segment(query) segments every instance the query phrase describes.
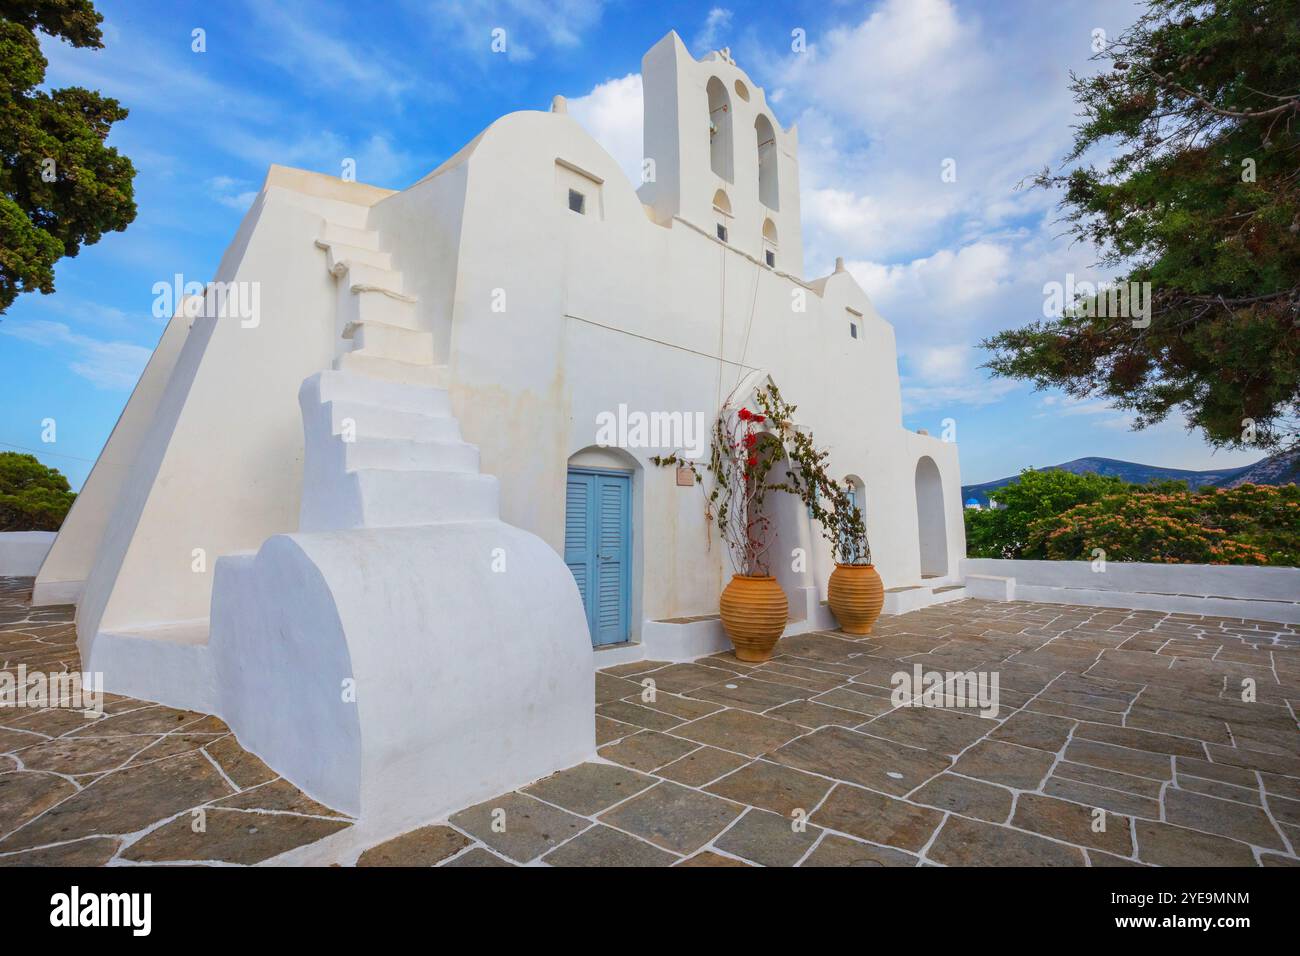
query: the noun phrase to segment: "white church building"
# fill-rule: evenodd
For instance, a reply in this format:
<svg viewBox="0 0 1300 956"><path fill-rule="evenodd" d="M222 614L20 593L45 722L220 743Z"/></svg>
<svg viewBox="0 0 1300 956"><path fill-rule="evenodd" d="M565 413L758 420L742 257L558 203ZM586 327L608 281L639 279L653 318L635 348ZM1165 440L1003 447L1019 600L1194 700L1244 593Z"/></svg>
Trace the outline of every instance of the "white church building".
<svg viewBox="0 0 1300 956"><path fill-rule="evenodd" d="M36 603L74 603L84 669L104 674L106 690L222 715L245 746L316 798L390 833L581 761L594 753L592 668L638 658L685 659L727 648L717 601L732 572L697 487L650 461L690 439L602 445L602 422L643 417L710 428L722 403L772 379L862 506L890 613L962 596L957 565L965 550L956 445L903 428L894 333L847 270L805 277L801 234L797 129L782 127L762 91L722 50L697 61L671 32L643 57L645 183L634 184L556 99L550 110L506 114L425 177L400 192L275 165L239 228L206 295L182 299L35 582ZM836 627L825 603L831 550L796 498L775 504L775 572L789 599L789 633Z"/></svg>

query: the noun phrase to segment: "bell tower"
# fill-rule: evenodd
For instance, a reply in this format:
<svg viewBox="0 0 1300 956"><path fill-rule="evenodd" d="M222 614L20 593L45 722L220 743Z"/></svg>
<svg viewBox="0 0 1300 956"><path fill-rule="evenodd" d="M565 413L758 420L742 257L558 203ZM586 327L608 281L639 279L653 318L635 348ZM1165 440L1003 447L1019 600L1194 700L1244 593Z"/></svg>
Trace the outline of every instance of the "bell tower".
<svg viewBox="0 0 1300 956"><path fill-rule="evenodd" d="M783 130L766 101L765 93L733 61L727 49L715 51L696 61L675 32L670 32L643 56L645 181L637 193L652 210L656 221L667 225L675 216L774 268L801 277L803 270L799 193L797 128Z"/></svg>

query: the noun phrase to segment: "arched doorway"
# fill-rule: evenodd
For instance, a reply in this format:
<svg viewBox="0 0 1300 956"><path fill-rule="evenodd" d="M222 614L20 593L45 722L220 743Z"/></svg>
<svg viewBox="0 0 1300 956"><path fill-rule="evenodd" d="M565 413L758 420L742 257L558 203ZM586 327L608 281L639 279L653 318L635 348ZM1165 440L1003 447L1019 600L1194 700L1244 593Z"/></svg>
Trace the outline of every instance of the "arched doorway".
<svg viewBox="0 0 1300 956"><path fill-rule="evenodd" d="M937 466L929 456L922 456L917 463L915 482L921 577L926 578L945 577L948 573L948 561L944 501L941 476Z"/></svg>

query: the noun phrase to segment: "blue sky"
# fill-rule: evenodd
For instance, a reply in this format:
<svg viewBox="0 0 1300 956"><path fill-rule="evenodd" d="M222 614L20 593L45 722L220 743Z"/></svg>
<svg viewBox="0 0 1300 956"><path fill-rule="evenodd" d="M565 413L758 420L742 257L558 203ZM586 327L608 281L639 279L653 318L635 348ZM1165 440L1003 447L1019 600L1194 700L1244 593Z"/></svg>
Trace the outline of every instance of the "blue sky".
<svg viewBox="0 0 1300 956"><path fill-rule="evenodd" d="M57 293L22 295L0 323L0 448L30 450L81 486L163 327L151 314L153 284L173 276L210 278L271 162L338 174L344 159L355 159L358 180L396 189L413 183L506 111L546 108L555 92L569 96L572 112L628 171L640 167L640 55L671 28L699 55L722 45L768 94L783 125L798 124L807 275L825 274L840 254L897 332L907 425L939 432L946 417L955 420L964 483L981 481L1086 455L1102 455L1173 467L1206 468L1253 462L1257 453L1214 453L1177 420L1135 434L1126 415L1097 402L1076 402L987 376L978 340L1041 316L1045 282L1095 278L1093 251L1060 238L1050 194L1015 186L1067 149L1074 109L1066 84L1068 69L1088 70L1094 29L1117 35L1139 9L1131 0L1008 0L883 0L873 3L645 3L638 0L498 0L369 4L230 0L223 4L103 1L105 50L76 50L43 37L50 86L85 85L118 98L132 111L109 140L136 162L137 220L57 267ZM506 53L489 49L496 27L506 29ZM53 418L57 441L42 442L43 420ZM946 159L956 160L956 182L941 181ZM807 50L791 50L794 29L805 31ZM204 29L206 52L194 52L193 30Z"/></svg>

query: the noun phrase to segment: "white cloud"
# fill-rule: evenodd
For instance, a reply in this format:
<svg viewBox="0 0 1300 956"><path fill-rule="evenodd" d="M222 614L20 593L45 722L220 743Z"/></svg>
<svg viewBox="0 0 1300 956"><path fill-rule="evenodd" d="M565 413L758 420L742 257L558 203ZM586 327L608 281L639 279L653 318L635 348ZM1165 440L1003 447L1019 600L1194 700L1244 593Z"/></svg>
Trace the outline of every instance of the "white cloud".
<svg viewBox="0 0 1300 956"><path fill-rule="evenodd" d="M971 42L971 25L959 22L955 6L947 0L886 0L865 20L855 26L833 29L821 40L810 43L807 52L789 57L780 86L797 88L802 98L840 114L856 117L866 128L892 118L914 118L916 107L962 89L972 78L988 69L984 52Z"/></svg>
<svg viewBox="0 0 1300 956"><path fill-rule="evenodd" d="M528 62L545 50L567 51L580 47L585 34L598 24L603 12L604 0L438 0L425 8L439 31L449 30L456 36L462 48L472 53L491 55L494 30L505 30L505 56L509 61Z"/></svg>
<svg viewBox="0 0 1300 956"><path fill-rule="evenodd" d="M992 382L972 381L951 385L915 384L904 378L901 389L904 413L909 415L920 411L940 409L950 411L960 406L979 407L996 404L1012 392L1024 388L1020 383L1003 380L996 380Z"/></svg>
<svg viewBox="0 0 1300 956"><path fill-rule="evenodd" d="M1049 394L1042 397L1041 405L1049 410L1046 414L1054 415L1077 416L1082 415L1087 416L1113 414L1116 410L1105 401L1062 394Z"/></svg>
<svg viewBox="0 0 1300 956"><path fill-rule="evenodd" d="M238 211L243 212L248 210L257 196L257 190L243 192L230 196L218 197L220 203Z"/></svg>
<svg viewBox="0 0 1300 956"><path fill-rule="evenodd" d="M754 66L773 74L787 122L799 125L807 257L812 270L828 266L835 256L889 262L926 255L956 239L968 243L1026 216L1042 214L1056 199L1044 190L1015 188L1044 165L1058 161L1068 149L1075 109L1068 87L1070 68L1088 71L1090 29L1099 22L1119 26L1134 15L1128 0L1098 0L1087 9L1064 6L1052 12L1048 30L1039 8L975 11L946 0L886 0L859 23L811 35L807 53L785 51ZM943 180L945 160L954 162L955 181Z"/></svg>
<svg viewBox="0 0 1300 956"><path fill-rule="evenodd" d="M133 312L80 298L68 292L61 291L51 296L28 296L23 304L29 309L66 318L78 329L90 328L112 336L138 336L142 334L148 338L156 336L160 325L166 321L154 318L149 311ZM0 325L0 331L8 325L21 324L16 320L9 320ZM58 319L49 319L51 323L58 324Z"/></svg>
<svg viewBox="0 0 1300 956"><path fill-rule="evenodd" d="M256 198L258 191L249 181L222 175L214 177L208 180L209 191L212 199L218 203L241 212L245 212Z"/></svg>
<svg viewBox="0 0 1300 956"><path fill-rule="evenodd" d="M75 85L100 90L135 109L169 117L204 135L208 141L219 147L228 128L237 124L283 122L283 108L272 99L235 86L217 82L196 69L184 57L198 55L189 53L188 35L181 56L168 56L164 45L151 36L140 42L138 32L117 30L118 37L101 50L91 51L75 48L39 33L42 52L50 63L45 83L52 87ZM203 104L202 114L193 107Z"/></svg>
<svg viewBox="0 0 1300 956"><path fill-rule="evenodd" d="M247 5L255 33L272 41L264 47L264 58L295 76L295 80L305 80L315 86L344 91L353 99L364 99L378 95L399 97L413 88L412 71L394 58L391 47L381 50L356 46L344 39L350 34L338 23L322 28L315 27L325 12L317 5L270 3L255 0Z"/></svg>
<svg viewBox="0 0 1300 956"><path fill-rule="evenodd" d="M690 43L691 50L697 55L706 54L718 48L721 34L732 25L733 15L731 10L719 7L713 7L709 11L702 27L692 39Z"/></svg>
<svg viewBox="0 0 1300 956"><path fill-rule="evenodd" d="M151 349L123 342L98 340L72 331L66 324L44 320L8 321L0 325L0 332L39 346L65 350L70 354L69 367L74 373L86 379L96 386L107 390L128 391L134 388L151 354Z"/></svg>
<svg viewBox="0 0 1300 956"><path fill-rule="evenodd" d="M993 241L979 241L956 250L941 249L932 255L896 265L854 261L845 266L886 316L905 310L909 313L924 311L923 323L935 322L948 329L969 325L974 306L1002 298L1015 278L1013 271L1016 261L1011 245Z"/></svg>
<svg viewBox="0 0 1300 956"><path fill-rule="evenodd" d="M227 143L257 168L264 168L273 163L316 170L334 176L342 175L344 159L356 160L355 174L358 181L374 185L397 188L406 185L420 172L412 155L394 146L386 136L376 133L363 140L347 140L327 128L291 138L260 134L239 128L229 131ZM240 182L229 177L220 176L208 182L211 189L218 182Z"/></svg>
<svg viewBox="0 0 1300 956"><path fill-rule="evenodd" d="M969 346L961 344L920 348L912 357L912 366L926 381L939 383L958 381L967 375L970 363Z"/></svg>
<svg viewBox="0 0 1300 956"><path fill-rule="evenodd" d="M641 74L629 74L621 78L613 79L598 84L588 94L568 100L569 114L587 130L590 135L608 151L635 187L640 184L643 152L643 90Z"/></svg>
<svg viewBox="0 0 1300 956"><path fill-rule="evenodd" d="M366 141L356 156L358 180L371 184L397 189L408 184L405 180L411 179L419 172L413 169L414 160L411 154L394 147L385 136L374 134Z"/></svg>

